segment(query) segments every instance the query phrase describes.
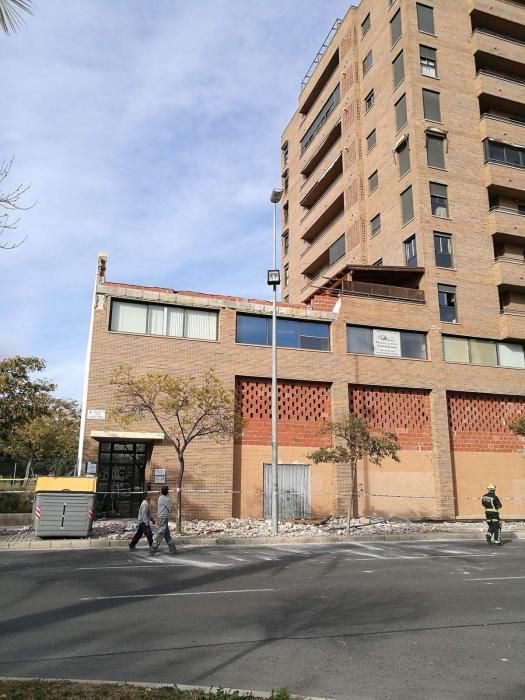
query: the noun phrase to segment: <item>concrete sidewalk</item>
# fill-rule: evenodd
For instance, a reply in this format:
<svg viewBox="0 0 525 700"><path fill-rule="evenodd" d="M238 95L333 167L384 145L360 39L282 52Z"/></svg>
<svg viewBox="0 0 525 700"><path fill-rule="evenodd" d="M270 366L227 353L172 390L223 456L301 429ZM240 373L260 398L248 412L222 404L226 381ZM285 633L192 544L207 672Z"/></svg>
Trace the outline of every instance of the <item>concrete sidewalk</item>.
<svg viewBox="0 0 525 700"><path fill-rule="evenodd" d="M243 537L172 537L177 545L194 545L198 546L221 545L257 545L302 543L307 544L318 544L366 541L409 541L428 540L432 541L485 540L485 532L475 529L458 532L422 532L414 533L354 535L285 536L247 538ZM58 538L51 538L43 539L35 537L31 532L29 536L11 535L0 536L0 550L10 550L90 549L113 548L126 548L129 543L129 539L93 538L78 538L74 539ZM525 530L511 530L502 532L502 541L508 541L515 539L525 539Z"/></svg>

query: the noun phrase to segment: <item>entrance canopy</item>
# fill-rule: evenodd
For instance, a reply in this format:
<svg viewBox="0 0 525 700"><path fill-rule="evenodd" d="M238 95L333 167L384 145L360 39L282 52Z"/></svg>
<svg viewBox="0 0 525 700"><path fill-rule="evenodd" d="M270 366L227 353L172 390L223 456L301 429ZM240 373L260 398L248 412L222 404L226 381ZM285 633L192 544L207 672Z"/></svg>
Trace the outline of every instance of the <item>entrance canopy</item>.
<svg viewBox="0 0 525 700"><path fill-rule="evenodd" d="M91 430L90 437L98 441L111 442L111 441L136 442L162 442L164 439L164 433L160 432L121 431L111 431Z"/></svg>

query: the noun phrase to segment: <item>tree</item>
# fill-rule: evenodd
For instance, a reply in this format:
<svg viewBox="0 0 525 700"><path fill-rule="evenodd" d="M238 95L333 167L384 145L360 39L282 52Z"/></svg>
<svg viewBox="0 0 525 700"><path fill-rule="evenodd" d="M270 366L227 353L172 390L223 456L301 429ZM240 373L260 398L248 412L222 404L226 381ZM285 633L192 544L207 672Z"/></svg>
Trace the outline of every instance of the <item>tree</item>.
<svg viewBox="0 0 525 700"><path fill-rule="evenodd" d="M10 219L12 212L25 211L31 208L34 204L24 207L20 201L22 196L26 193L30 186L19 185L14 190L6 191L0 190L0 211L0 229L0 237L8 230L14 230L18 228L19 219ZM0 187L9 175L13 161L13 157L8 161L4 161L0 166ZM12 249L18 247L24 242L24 238L16 243L6 242L0 243L0 249Z"/></svg>
<svg viewBox="0 0 525 700"><path fill-rule="evenodd" d="M338 443L331 447L322 447L307 456L315 463L325 463L346 464L350 465L350 477L347 519L347 534L350 530L350 521L353 515L354 496L356 492L357 462L366 456L373 464L380 465L384 458L389 457L399 462L398 452L400 448L396 434L389 432L382 432L373 434L367 420L352 413L349 413L336 421L327 421L322 429L322 433L331 435Z"/></svg>
<svg viewBox="0 0 525 700"><path fill-rule="evenodd" d="M519 417L509 424L510 429L516 434L522 437L525 437L525 413Z"/></svg>
<svg viewBox="0 0 525 700"><path fill-rule="evenodd" d="M46 415L52 398L51 393L55 390L56 385L46 380L32 377L32 375L45 370L45 361L37 357L28 357L17 356L0 360L0 441L7 441L11 433L18 427L38 417Z"/></svg>
<svg viewBox="0 0 525 700"><path fill-rule="evenodd" d="M20 27L23 22L23 18L22 11L32 15L31 0L0 0L0 26L6 35L16 31Z"/></svg>
<svg viewBox="0 0 525 700"><path fill-rule="evenodd" d="M167 374L149 373L139 376L133 376L129 368L121 368L114 373L111 382L117 389L112 415L122 426L127 426L138 420L148 417L152 418L164 434L166 439L176 452L179 468L177 479L176 508L176 532L181 534L182 506L182 487L186 464L186 450L194 441L210 439L220 442L233 436L238 428L238 420L235 408L234 393L226 389L211 369L199 376L174 377Z"/></svg>
<svg viewBox="0 0 525 700"><path fill-rule="evenodd" d="M3 452L15 460L23 460L26 465L26 479L29 478L31 470L56 475L68 474L75 466L77 455L80 421L80 410L78 402L55 398L50 398L47 404L45 413L18 425L11 433L2 445Z"/></svg>

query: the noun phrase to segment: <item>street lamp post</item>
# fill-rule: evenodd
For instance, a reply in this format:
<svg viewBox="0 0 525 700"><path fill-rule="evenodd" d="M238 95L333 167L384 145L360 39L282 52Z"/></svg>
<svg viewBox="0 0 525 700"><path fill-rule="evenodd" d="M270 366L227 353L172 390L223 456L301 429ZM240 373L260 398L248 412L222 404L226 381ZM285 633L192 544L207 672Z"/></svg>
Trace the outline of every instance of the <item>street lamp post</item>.
<svg viewBox="0 0 525 700"><path fill-rule="evenodd" d="M277 389L277 362L276 319L277 288L280 283L280 270L277 266L277 208L283 193L283 188L273 188L270 199L274 206L273 217L273 269L268 271L268 285L273 286L272 325L272 363L271 418L272 438L272 507L271 511L272 533L277 535L279 524L279 513L278 490L279 486L278 473L278 441L277 426L278 412Z"/></svg>

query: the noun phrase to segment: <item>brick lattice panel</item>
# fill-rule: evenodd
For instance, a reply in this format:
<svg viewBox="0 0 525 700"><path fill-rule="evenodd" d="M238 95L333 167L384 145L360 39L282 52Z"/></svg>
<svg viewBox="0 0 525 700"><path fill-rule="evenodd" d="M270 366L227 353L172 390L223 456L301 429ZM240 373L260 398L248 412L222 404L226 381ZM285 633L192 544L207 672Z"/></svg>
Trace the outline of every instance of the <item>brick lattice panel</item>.
<svg viewBox="0 0 525 700"><path fill-rule="evenodd" d="M279 409L278 424L279 445L315 447L329 444L329 438L319 434L324 422L330 419L330 384L320 383L292 381L283 380L278 382L278 405ZM244 421L242 437L238 440L241 444L262 445L271 445L271 381L259 378L242 378L236 378L236 398L238 409Z"/></svg>
<svg viewBox="0 0 525 700"><path fill-rule="evenodd" d="M462 392L448 392L447 396L449 427L453 451L486 452L516 452L523 448L523 440L513 433L508 426L509 422L525 412L525 398L513 396L478 394Z"/></svg>
<svg viewBox="0 0 525 700"><path fill-rule="evenodd" d="M397 434L401 449L408 450L432 450L431 415L429 391L425 390L354 385L350 387L350 407L353 412L367 419L372 427L378 430L390 431Z"/></svg>

